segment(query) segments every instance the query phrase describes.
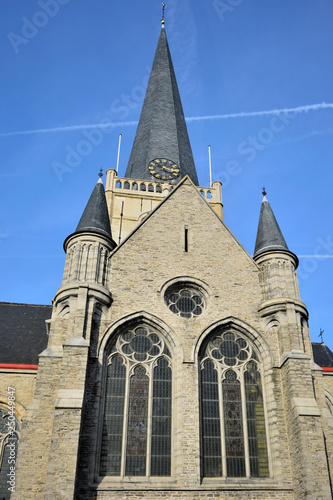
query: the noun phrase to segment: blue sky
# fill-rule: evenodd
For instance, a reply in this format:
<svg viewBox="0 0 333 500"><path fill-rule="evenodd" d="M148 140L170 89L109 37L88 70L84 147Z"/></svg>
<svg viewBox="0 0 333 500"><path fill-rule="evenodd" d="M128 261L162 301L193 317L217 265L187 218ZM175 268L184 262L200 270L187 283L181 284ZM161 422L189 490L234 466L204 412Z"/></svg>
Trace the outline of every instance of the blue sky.
<svg viewBox="0 0 333 500"><path fill-rule="evenodd" d="M332 217L333 147L333 79L332 64L333 36L333 3L329 0L206 0L167 0L166 28L201 186L209 186L207 146L212 145L213 180L223 181L224 221L249 253L253 254L263 186L290 249L300 257L299 278L302 299L309 309L312 341L318 341L319 328L325 329L324 340L333 349L332 299L333 241ZM1 175L0 246L1 287L0 301L50 304L61 282L64 263L63 241L75 228L96 181L99 168L107 169L116 166L118 134L122 134L119 176L124 174L142 104L144 91L160 31L161 2L150 0L144 2L93 0L18 0L1 3L0 52L2 62L0 143ZM103 133L99 125L108 122L115 124L112 133Z"/></svg>

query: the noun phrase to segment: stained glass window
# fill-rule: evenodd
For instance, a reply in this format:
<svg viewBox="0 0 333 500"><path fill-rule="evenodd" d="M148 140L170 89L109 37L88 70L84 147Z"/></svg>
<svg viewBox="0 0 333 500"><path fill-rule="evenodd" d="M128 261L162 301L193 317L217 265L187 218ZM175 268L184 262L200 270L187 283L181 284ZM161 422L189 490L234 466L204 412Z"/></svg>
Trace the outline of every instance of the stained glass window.
<svg viewBox="0 0 333 500"><path fill-rule="evenodd" d="M166 291L165 300L167 305L172 312L184 318L195 318L203 313L205 306L205 300L202 292L193 286L186 284L178 284L171 287Z"/></svg>
<svg viewBox="0 0 333 500"><path fill-rule="evenodd" d="M260 372L256 364L252 362L248 364L246 372L244 374L245 384L246 404L248 431L249 449L250 464L251 476L256 477L264 477L268 476L268 462L264 411Z"/></svg>
<svg viewBox="0 0 333 500"><path fill-rule="evenodd" d="M108 362L101 452L100 475L125 477L138 476L171 476L171 420L172 376L170 351L161 335L151 328L145 325L140 325L134 328L127 330L117 337L109 353Z"/></svg>
<svg viewBox="0 0 333 500"><path fill-rule="evenodd" d="M249 341L237 332L228 330L219 332L208 341L201 355L201 441L202 473L203 477L269 477L266 430L260 368L258 357Z"/></svg>
<svg viewBox="0 0 333 500"><path fill-rule="evenodd" d="M202 409L203 461L203 475L211 477L221 476L222 472L221 449L220 413L219 404L219 396L217 372L212 361L207 360L204 364L201 373L201 393Z"/></svg>

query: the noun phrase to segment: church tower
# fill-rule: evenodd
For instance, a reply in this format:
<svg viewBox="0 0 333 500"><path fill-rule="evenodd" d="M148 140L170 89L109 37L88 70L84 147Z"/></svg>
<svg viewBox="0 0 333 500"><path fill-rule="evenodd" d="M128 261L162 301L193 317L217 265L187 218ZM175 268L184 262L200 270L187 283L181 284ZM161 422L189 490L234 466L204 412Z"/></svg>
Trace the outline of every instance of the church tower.
<svg viewBox="0 0 333 500"><path fill-rule="evenodd" d="M308 312L300 297L296 271L299 259L289 250L264 192L253 259L223 222L221 182L200 188L163 21L162 27L135 139L124 178L112 169L107 170L105 190L100 176L74 233L65 239L66 262L62 284L54 299L47 349L41 353L33 401L24 418L18 458L18 480L14 499L23 500L192 499L328 499L331 495L330 471L333 467L333 418L326 405L327 393L321 369L314 363L308 326Z"/></svg>

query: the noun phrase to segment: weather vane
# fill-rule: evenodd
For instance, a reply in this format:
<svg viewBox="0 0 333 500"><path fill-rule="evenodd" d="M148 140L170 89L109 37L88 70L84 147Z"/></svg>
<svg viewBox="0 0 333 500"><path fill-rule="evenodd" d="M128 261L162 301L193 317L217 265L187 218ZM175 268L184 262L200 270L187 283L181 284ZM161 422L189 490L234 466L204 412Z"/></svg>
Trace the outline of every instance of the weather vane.
<svg viewBox="0 0 333 500"><path fill-rule="evenodd" d="M323 338L324 329L323 331L320 327L320 333L318 337L322 338L321 339L321 343L324 343Z"/></svg>
<svg viewBox="0 0 333 500"><path fill-rule="evenodd" d="M167 5L163 3L162 4L162 18L161 22L163 26L165 23L164 15L165 13L165 7L167 7Z"/></svg>
<svg viewBox="0 0 333 500"><path fill-rule="evenodd" d="M266 193L266 188L265 187L261 188L264 190L262 192L263 196L266 196L267 192Z"/></svg>
<svg viewBox="0 0 333 500"><path fill-rule="evenodd" d="M102 174L103 170L104 169L100 168L98 175L100 178L103 176L103 172Z"/></svg>

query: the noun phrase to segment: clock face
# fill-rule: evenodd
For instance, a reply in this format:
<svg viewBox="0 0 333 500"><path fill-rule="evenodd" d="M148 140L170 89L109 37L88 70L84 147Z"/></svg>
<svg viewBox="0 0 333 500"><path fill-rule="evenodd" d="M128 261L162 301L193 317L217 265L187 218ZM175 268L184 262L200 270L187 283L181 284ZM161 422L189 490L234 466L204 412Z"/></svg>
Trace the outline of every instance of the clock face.
<svg viewBox="0 0 333 500"><path fill-rule="evenodd" d="M149 163L148 168L151 175L158 179L163 180L171 180L176 178L179 176L180 172L179 166L171 160L163 158L156 158Z"/></svg>

